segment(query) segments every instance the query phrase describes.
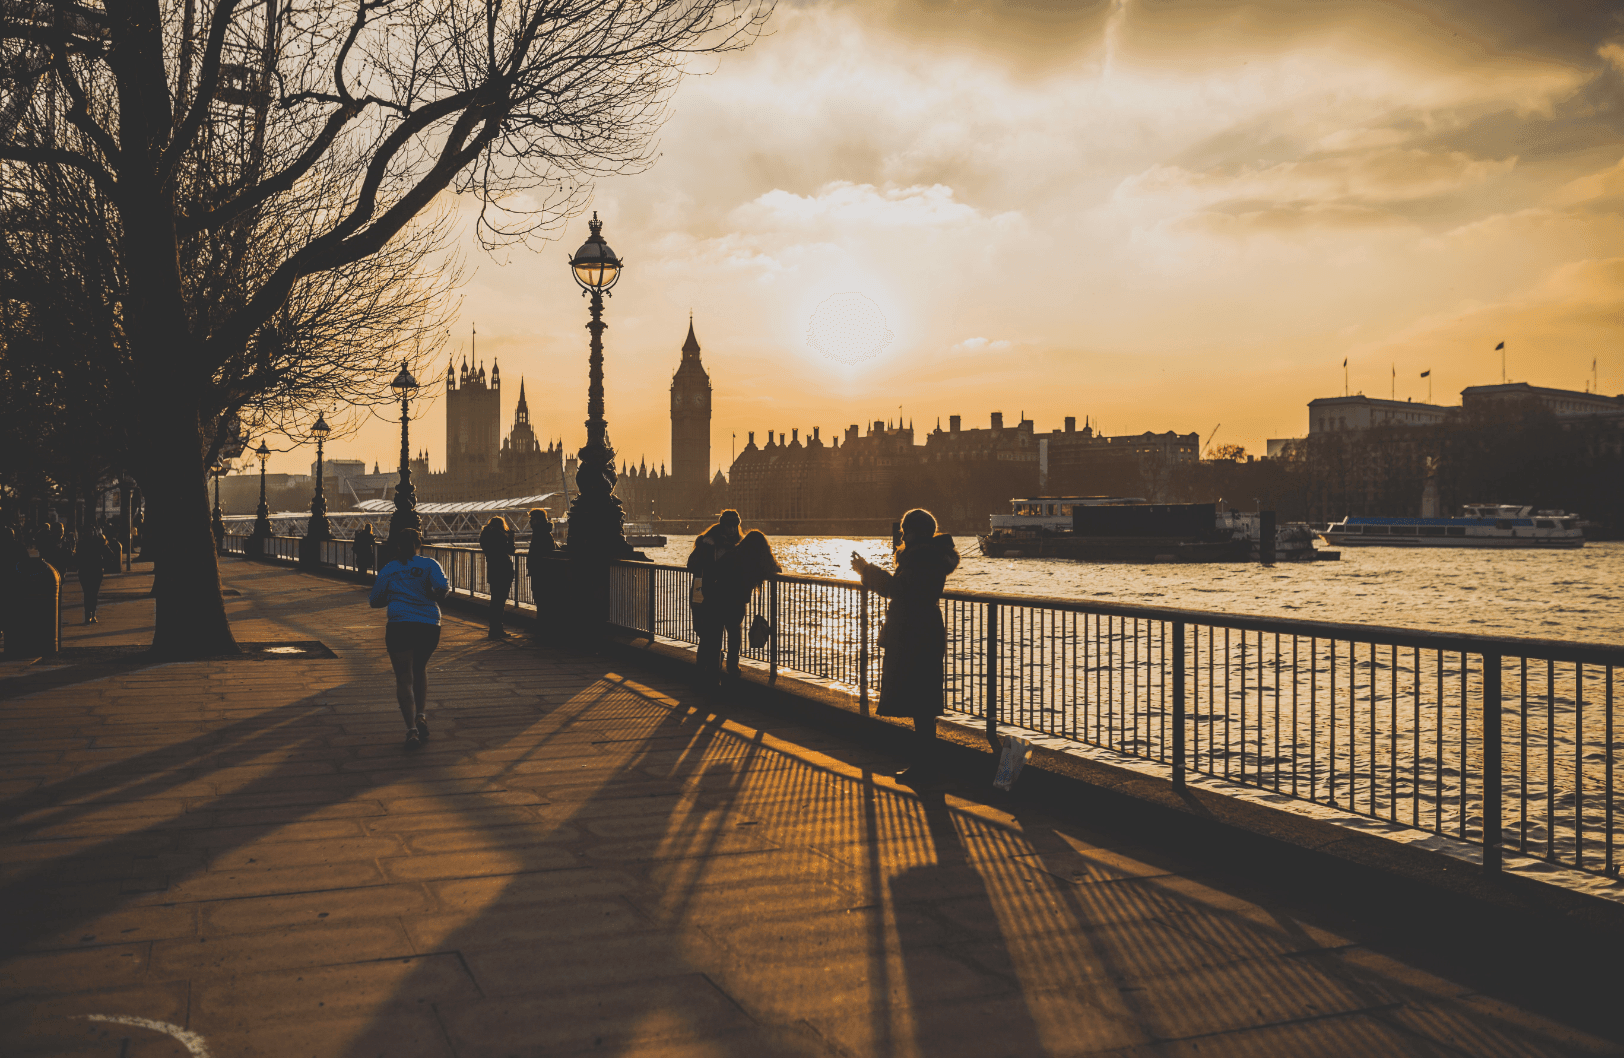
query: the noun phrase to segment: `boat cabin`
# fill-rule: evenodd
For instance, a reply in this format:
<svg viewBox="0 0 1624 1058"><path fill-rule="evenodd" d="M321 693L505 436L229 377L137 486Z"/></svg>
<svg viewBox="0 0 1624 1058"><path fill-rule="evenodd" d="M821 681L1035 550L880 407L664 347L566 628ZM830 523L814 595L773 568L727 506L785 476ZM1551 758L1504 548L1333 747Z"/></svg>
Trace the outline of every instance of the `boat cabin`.
<svg viewBox="0 0 1624 1058"><path fill-rule="evenodd" d="M1140 497L1070 496L1041 496L1012 499L1010 515L989 515L990 529L1043 528L1069 531L1073 526L1073 512L1075 507L1132 504L1144 504L1146 500Z"/></svg>

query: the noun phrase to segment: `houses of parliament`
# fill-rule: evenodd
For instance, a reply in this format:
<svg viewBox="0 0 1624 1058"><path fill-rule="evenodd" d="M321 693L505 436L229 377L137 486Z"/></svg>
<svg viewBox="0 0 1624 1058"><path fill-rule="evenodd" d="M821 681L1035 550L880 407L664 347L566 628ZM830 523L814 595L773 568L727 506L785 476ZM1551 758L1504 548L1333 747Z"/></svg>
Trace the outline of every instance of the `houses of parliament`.
<svg viewBox="0 0 1624 1058"><path fill-rule="evenodd" d="M513 422L506 438L501 438L501 373L494 359L488 377L482 363L470 364L466 358L461 366L449 365L445 375L446 455L442 470L431 471L427 450L411 461L418 500L425 502L479 501L556 493L545 505L557 515L564 509L564 494L575 494L576 456L560 441L541 442L532 423L522 379ZM701 349L691 321L671 385L672 462L670 468L621 465L615 491L630 519L703 517L713 511L721 497L712 493L727 486L720 472L710 479L711 384L701 360Z"/></svg>

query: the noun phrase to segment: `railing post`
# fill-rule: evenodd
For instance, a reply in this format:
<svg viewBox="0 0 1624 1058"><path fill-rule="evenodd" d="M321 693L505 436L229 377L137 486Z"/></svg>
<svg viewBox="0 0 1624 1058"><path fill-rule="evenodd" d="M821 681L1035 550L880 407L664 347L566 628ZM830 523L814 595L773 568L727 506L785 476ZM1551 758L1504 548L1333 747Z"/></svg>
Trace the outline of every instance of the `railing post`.
<svg viewBox="0 0 1624 1058"><path fill-rule="evenodd" d="M1502 869L1502 721L1502 689L1501 654L1485 653L1482 657L1482 692L1483 790L1482 794L1483 864L1485 872L1496 873ZM1462 782L1466 773L1463 767Z"/></svg>
<svg viewBox="0 0 1624 1058"><path fill-rule="evenodd" d="M657 594L656 589L657 571L651 564L646 571L647 579L647 609L649 642L652 647L655 640L657 631Z"/></svg>
<svg viewBox="0 0 1624 1058"><path fill-rule="evenodd" d="M988 601L986 613L986 653L985 662L986 682L985 735L995 754L1000 746L997 730L999 709L998 692L999 627L997 602Z"/></svg>
<svg viewBox="0 0 1624 1058"><path fill-rule="evenodd" d="M1173 624L1174 649L1173 654L1173 670L1172 779L1174 788L1183 789L1186 781L1186 678L1185 623L1176 620Z"/></svg>
<svg viewBox="0 0 1624 1058"><path fill-rule="evenodd" d="M777 577L769 577L769 622L772 627L772 634L769 639L769 683L776 683L779 658L779 642L781 638L779 626L779 581Z"/></svg>
<svg viewBox="0 0 1624 1058"><path fill-rule="evenodd" d="M869 610L869 593L867 588L859 585L859 660L859 695L861 714L866 717L870 714L869 689L869 648L868 644Z"/></svg>

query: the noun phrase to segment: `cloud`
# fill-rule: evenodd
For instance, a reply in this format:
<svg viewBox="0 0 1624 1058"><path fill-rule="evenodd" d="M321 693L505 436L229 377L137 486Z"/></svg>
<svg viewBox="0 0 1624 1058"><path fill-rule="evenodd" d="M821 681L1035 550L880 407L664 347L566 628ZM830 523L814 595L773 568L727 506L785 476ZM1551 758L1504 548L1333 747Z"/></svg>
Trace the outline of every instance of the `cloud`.
<svg viewBox="0 0 1624 1058"><path fill-rule="evenodd" d="M1618 71L1624 72L1624 46L1616 42L1608 42L1597 49L1597 54L1605 60Z"/></svg>
<svg viewBox="0 0 1624 1058"><path fill-rule="evenodd" d="M991 340L984 337L969 337L951 346L951 351L958 352L971 352L1000 351L1012 348L1012 342L1003 339Z"/></svg>
<svg viewBox="0 0 1624 1058"><path fill-rule="evenodd" d="M1576 179L1556 190L1549 200L1558 205L1571 205L1598 199L1624 195L1624 158L1606 169ZM1619 48L1620 53L1624 55L1624 48Z"/></svg>
<svg viewBox="0 0 1624 1058"><path fill-rule="evenodd" d="M1322 157L1226 172L1221 169L1194 171L1175 165L1157 165L1120 183L1115 196L1118 202L1163 200L1173 204L1232 202L1375 204L1407 202L1456 192L1510 170L1516 163L1515 157L1498 160L1474 158L1461 151L1435 152L1411 149L1384 149L1351 156Z"/></svg>
<svg viewBox="0 0 1624 1058"><path fill-rule="evenodd" d="M1208 210L1185 214L1170 221L1165 228L1171 232L1231 237L1262 235L1286 237L1318 231L1358 231L1411 225L1406 219L1390 211L1357 205L1327 204L1283 204L1260 210L1234 212Z"/></svg>
<svg viewBox="0 0 1624 1058"><path fill-rule="evenodd" d="M828 227L894 228L899 227L926 228L958 227L981 221L983 215L971 205L955 200L953 188L940 184L881 189L869 184L835 181L823 187L815 195L801 196L777 188L734 210L733 219L742 228L758 230L811 230Z"/></svg>

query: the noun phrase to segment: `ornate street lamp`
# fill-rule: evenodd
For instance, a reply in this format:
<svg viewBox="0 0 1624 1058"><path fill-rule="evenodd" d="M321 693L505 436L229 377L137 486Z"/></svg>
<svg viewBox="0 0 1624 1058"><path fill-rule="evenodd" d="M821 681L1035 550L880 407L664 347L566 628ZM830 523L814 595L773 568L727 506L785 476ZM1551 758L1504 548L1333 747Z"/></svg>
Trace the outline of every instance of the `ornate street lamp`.
<svg viewBox="0 0 1624 1058"><path fill-rule="evenodd" d="M602 331L608 326L602 320L603 298L618 281L624 266L601 236L602 225L595 212L589 226L591 235L569 262L573 276L585 295L591 295L590 341L587 443L578 453L577 496L571 505L568 526L568 545L572 559L590 558L605 559L628 557L635 553L624 538L622 503L613 493L617 478L604 415Z"/></svg>
<svg viewBox="0 0 1624 1058"><path fill-rule="evenodd" d="M419 384L407 369L407 362L403 360L399 372L390 385L401 400L401 443L399 473L400 479L395 492L395 508L390 521L390 536L403 528L420 529L421 521L415 509L415 490L411 482L409 438L409 401Z"/></svg>
<svg viewBox="0 0 1624 1058"><path fill-rule="evenodd" d="M223 522L223 510L220 497L220 480L226 471L224 460L218 459L208 469L214 480L214 505L212 519L213 532L217 545L217 551L223 552L223 541L225 533L225 528Z"/></svg>
<svg viewBox="0 0 1624 1058"><path fill-rule="evenodd" d="M311 434L317 441L317 450L315 492L311 506L311 517L308 524L306 539L319 541L333 539L330 523L327 517L323 486L324 473L323 468L323 446L325 438L330 434L330 428L322 415L318 414L318 418L311 428Z"/></svg>
<svg viewBox="0 0 1624 1058"><path fill-rule="evenodd" d="M263 440L254 453L259 462L261 474L259 503L256 512L256 522L250 538L251 544L251 553L263 555L264 543L272 534L266 495L266 468L271 452Z"/></svg>

